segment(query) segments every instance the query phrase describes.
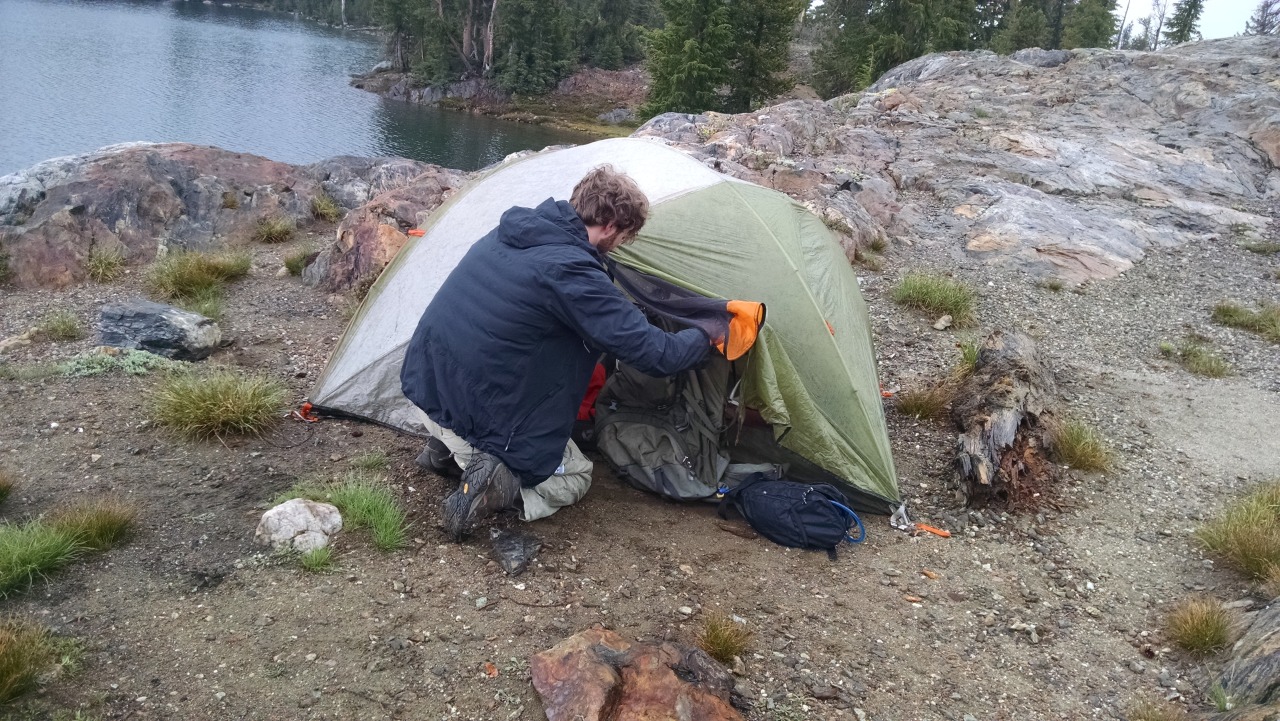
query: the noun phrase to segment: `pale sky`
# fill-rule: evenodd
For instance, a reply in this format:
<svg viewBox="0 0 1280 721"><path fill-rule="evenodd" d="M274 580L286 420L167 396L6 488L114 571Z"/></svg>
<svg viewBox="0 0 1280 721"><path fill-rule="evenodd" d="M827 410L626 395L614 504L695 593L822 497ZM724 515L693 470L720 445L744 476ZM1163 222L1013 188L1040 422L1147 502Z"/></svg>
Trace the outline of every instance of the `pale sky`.
<svg viewBox="0 0 1280 721"><path fill-rule="evenodd" d="M1258 0L1205 0L1205 6L1198 25L1198 29L1205 39L1228 37L1243 33L1246 22L1256 7ZM1151 0L1131 0L1127 23L1150 14L1151 10ZM1116 13L1118 17L1124 13L1126 0L1119 0ZM1176 0L1167 0L1166 22L1171 13Z"/></svg>

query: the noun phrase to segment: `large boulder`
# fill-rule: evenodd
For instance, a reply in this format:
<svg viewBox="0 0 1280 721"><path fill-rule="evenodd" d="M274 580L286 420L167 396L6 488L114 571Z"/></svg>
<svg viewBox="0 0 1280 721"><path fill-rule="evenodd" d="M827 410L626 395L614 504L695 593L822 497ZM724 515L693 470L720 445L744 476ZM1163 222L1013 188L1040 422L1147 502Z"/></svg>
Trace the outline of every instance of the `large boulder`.
<svg viewBox="0 0 1280 721"><path fill-rule="evenodd" d="M1114 276L1141 259L1149 248L1229 237L1242 228L1263 229L1269 220L1247 209L1280 196L1280 94L1273 70L1280 57L1280 36L1230 38L1186 44L1158 52L1028 49L1005 58L986 51L937 54L917 58L889 71L865 92L821 102L796 100L742 115L660 115L634 134L663 138L725 173L783 190L824 216L844 238L849 255L883 235L945 242L960 259L1021 267L1033 276L1054 275L1071 281Z"/></svg>
<svg viewBox="0 0 1280 721"><path fill-rule="evenodd" d="M310 216L311 199L323 193L331 194L346 211L363 204L375 195L403 184L434 166L396 158L373 159L337 158L307 166L294 166L243 153L196 145L135 143L107 147L92 153L50 160L16 173L0 177L0 256L7 255L13 282L22 287L63 287L85 279L85 260L96 247L123 253L130 265L150 262L161 248L204 249L218 246L227 238L248 235L261 218L280 214L301 222Z"/></svg>
<svg viewBox="0 0 1280 721"><path fill-rule="evenodd" d="M741 721L742 715L730 704L733 682L730 673L702 651L668 643L630 643L611 630L593 628L572 636L549 650L534 655L529 662L533 685L540 695L549 721L644 721L650 719L697 719L701 721Z"/></svg>
<svg viewBox="0 0 1280 721"><path fill-rule="evenodd" d="M255 532L255 541L263 545L270 545L273 550L290 550L302 553L328 546L331 537L342 530L343 523L340 513L334 505L298 498L276 506L264 513Z"/></svg>
<svg viewBox="0 0 1280 721"><path fill-rule="evenodd" d="M176 360L191 361L201 360L212 354L221 343L221 332L217 323L201 315L163 304L141 300L102 306L99 328L101 345L140 350Z"/></svg>
<svg viewBox="0 0 1280 721"><path fill-rule="evenodd" d="M1232 703L1235 711L1212 716L1212 721L1269 721L1280 718L1280 597L1255 614L1244 635L1234 646L1231 658L1215 683Z"/></svg>

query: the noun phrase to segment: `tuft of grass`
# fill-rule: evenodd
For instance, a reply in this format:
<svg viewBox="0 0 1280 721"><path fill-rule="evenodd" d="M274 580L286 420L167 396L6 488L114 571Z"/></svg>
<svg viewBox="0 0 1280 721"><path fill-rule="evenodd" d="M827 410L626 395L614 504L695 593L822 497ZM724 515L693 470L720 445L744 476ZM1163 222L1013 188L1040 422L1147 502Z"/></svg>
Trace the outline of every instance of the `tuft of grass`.
<svg viewBox="0 0 1280 721"><path fill-rule="evenodd" d="M14 473L4 468L0 467L0 503L3 503L10 496L12 492L18 485L18 479Z"/></svg>
<svg viewBox="0 0 1280 721"><path fill-rule="evenodd" d="M251 265L251 258L248 253L237 252L208 253L189 251L171 253L155 263L147 273L146 286L153 296L163 300L189 300L211 292L216 292L229 282L247 275Z"/></svg>
<svg viewBox="0 0 1280 721"><path fill-rule="evenodd" d="M871 252L878 254L883 254L888 247L888 241L882 236L877 236L869 243L868 248Z"/></svg>
<svg viewBox="0 0 1280 721"><path fill-rule="evenodd" d="M64 530L37 521L20 525L8 524L0 525L0 598L28 587L35 579L69 563L79 556L82 549L75 535Z"/></svg>
<svg viewBox="0 0 1280 721"><path fill-rule="evenodd" d="M1272 342L1280 343L1280 305L1263 303L1258 311L1254 311L1232 303L1224 302L1215 306L1212 313L1212 319L1220 324L1253 332Z"/></svg>
<svg viewBox="0 0 1280 721"><path fill-rule="evenodd" d="M259 435L276 423L281 416L287 395L287 389L276 380L229 369L219 369L211 372L174 374L165 379L151 395L152 418L158 423L168 427L184 438L198 440L235 435Z"/></svg>
<svg viewBox="0 0 1280 721"><path fill-rule="evenodd" d="M1065 285L1063 281L1057 278L1049 278L1040 282L1040 286L1055 293L1060 292L1064 289Z"/></svg>
<svg viewBox="0 0 1280 721"><path fill-rule="evenodd" d="M1188 721L1189 717L1184 709L1168 702L1156 702L1145 700L1131 706L1126 710L1125 717L1129 721Z"/></svg>
<svg viewBox="0 0 1280 721"><path fill-rule="evenodd" d="M971 338L960 341L957 345L960 355L955 374L961 378L966 377L976 370L976 366L979 358L980 348L979 342L976 339Z"/></svg>
<svg viewBox="0 0 1280 721"><path fill-rule="evenodd" d="M1110 451L1097 431L1083 422L1073 420L1062 423L1050 435L1051 451L1058 461L1078 470L1097 472L1105 472L1111 469L1112 459Z"/></svg>
<svg viewBox="0 0 1280 721"><path fill-rule="evenodd" d="M1241 244L1241 248L1254 253L1264 255L1271 255L1280 253L1280 242L1256 241L1258 242L1246 242Z"/></svg>
<svg viewBox="0 0 1280 721"><path fill-rule="evenodd" d="M252 236L253 240L260 243L272 244L284 243L291 239L296 229L296 225L292 219L283 215L272 215L261 218L257 223Z"/></svg>
<svg viewBox="0 0 1280 721"><path fill-rule="evenodd" d="M311 248L304 248L288 255L284 259L284 265L291 276L300 276L314 252Z"/></svg>
<svg viewBox="0 0 1280 721"><path fill-rule="evenodd" d="M78 502L56 510L47 521L49 525L73 536L81 546L89 550L98 551L106 550L123 541L129 535L137 516L137 508L115 497Z"/></svg>
<svg viewBox="0 0 1280 721"><path fill-rule="evenodd" d="M350 464L354 467L362 470L371 471L383 471L388 470L390 463L390 458L386 451L381 449L373 449L354 457L350 460Z"/></svg>
<svg viewBox="0 0 1280 721"><path fill-rule="evenodd" d="M1232 622L1229 612L1216 600L1205 598L1189 598L1178 604L1169 614L1166 619L1166 630L1170 638L1179 646L1195 656L1206 656L1226 647L1230 641Z"/></svg>
<svg viewBox="0 0 1280 721"><path fill-rule="evenodd" d="M734 658L744 654L753 635L744 625L733 620L730 616L719 613L708 613L704 619L702 627L697 636L697 645L715 660L727 665L732 664Z"/></svg>
<svg viewBox="0 0 1280 721"><path fill-rule="evenodd" d="M0 284L2 284L9 280L12 275L12 270L10 266L10 257L8 253L0 249Z"/></svg>
<svg viewBox="0 0 1280 721"><path fill-rule="evenodd" d="M66 310L58 310L47 313L37 326L38 333L43 337L55 341L70 341L82 339L86 334L84 329L76 315Z"/></svg>
<svg viewBox="0 0 1280 721"><path fill-rule="evenodd" d="M1162 342L1159 347L1160 353L1164 356L1175 360L1186 369L1195 374L1215 378L1221 378L1232 374L1232 369L1227 362L1195 338L1187 338L1178 345L1168 342Z"/></svg>
<svg viewBox="0 0 1280 721"><path fill-rule="evenodd" d="M1206 694L1208 699L1214 706L1218 712L1225 712L1235 709L1236 702L1225 689L1219 684L1215 683Z"/></svg>
<svg viewBox="0 0 1280 721"><path fill-rule="evenodd" d="M858 250L855 253L855 261L868 270L875 272L879 272L883 270L885 265L885 260L883 256L873 252Z"/></svg>
<svg viewBox="0 0 1280 721"><path fill-rule="evenodd" d="M95 245L89 252L85 266L88 277L98 283L104 283L112 281L118 278L123 274L125 266L125 256L118 248L103 248Z"/></svg>
<svg viewBox="0 0 1280 721"><path fill-rule="evenodd" d="M1263 579L1280 577L1280 523L1280 478L1263 484L1229 505L1221 514L1197 531L1197 536L1208 550L1226 559L1228 563L1252 578Z"/></svg>
<svg viewBox="0 0 1280 721"><path fill-rule="evenodd" d="M896 395L896 409L904 415L923 420L933 420L945 417L947 410L955 399L956 387L947 381L930 386L901 392Z"/></svg>
<svg viewBox="0 0 1280 721"><path fill-rule="evenodd" d="M972 325L975 321L974 308L976 301L976 294L963 283L944 276L920 273L912 273L903 277L892 293L893 300L902 305L920 310L936 317L946 314L951 315L954 323L957 327Z"/></svg>
<svg viewBox="0 0 1280 721"><path fill-rule="evenodd" d="M234 210L240 207L238 196L235 190L227 190L222 195L222 202L221 207L224 209L230 209Z"/></svg>
<svg viewBox="0 0 1280 721"><path fill-rule="evenodd" d="M54 649L47 630L34 624L13 618L0 621L0 703L8 702L35 688L40 676L53 659Z"/></svg>
<svg viewBox="0 0 1280 721"><path fill-rule="evenodd" d="M0 363L0 380L16 381L20 382L38 380L61 374L61 365L54 363L42 363L18 365L4 363Z"/></svg>
<svg viewBox="0 0 1280 721"><path fill-rule="evenodd" d="M328 546L314 549L300 555L300 562L303 569L311 573L325 573L331 570L333 564L332 559L332 548Z"/></svg>
<svg viewBox="0 0 1280 721"><path fill-rule="evenodd" d="M222 320L224 313L224 294L221 287L207 287L199 290L190 296L175 300L175 304L188 311L196 313L217 322Z"/></svg>
<svg viewBox="0 0 1280 721"><path fill-rule="evenodd" d="M325 484L305 482L276 498L273 504L279 504L294 498L303 498L330 503L338 508L343 518L345 529L369 528L376 547L384 551L397 550L405 545L407 540L406 516L403 509L386 482L381 476L365 471L352 471L336 482Z"/></svg>
<svg viewBox="0 0 1280 721"><path fill-rule="evenodd" d="M310 209L311 213L314 218L328 222L335 222L341 218L341 209L335 200L327 194L323 193L312 197L310 204Z"/></svg>
<svg viewBox="0 0 1280 721"><path fill-rule="evenodd" d="M1261 587L1262 592L1272 599L1280 597L1280 564L1272 564L1267 570L1262 582Z"/></svg>

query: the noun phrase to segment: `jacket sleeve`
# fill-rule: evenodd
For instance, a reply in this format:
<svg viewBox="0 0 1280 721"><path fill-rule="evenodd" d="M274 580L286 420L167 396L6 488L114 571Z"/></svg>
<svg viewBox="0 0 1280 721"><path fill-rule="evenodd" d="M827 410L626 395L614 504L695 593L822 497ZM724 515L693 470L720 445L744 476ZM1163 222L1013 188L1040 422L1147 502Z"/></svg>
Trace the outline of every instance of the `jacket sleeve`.
<svg viewBox="0 0 1280 721"><path fill-rule="evenodd" d="M580 262L561 265L549 280L554 298L551 309L553 314L599 350L615 355L622 361L651 376L667 376L699 365L710 352L710 342L704 331L694 328L668 333L650 324L644 314L615 287L601 268L593 263Z"/></svg>

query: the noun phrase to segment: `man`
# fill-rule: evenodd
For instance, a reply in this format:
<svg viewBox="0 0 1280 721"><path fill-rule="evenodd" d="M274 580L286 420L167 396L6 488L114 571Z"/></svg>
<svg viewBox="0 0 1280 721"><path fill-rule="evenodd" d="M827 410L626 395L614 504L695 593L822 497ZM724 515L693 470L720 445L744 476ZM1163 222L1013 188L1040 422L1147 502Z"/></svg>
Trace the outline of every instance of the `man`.
<svg viewBox="0 0 1280 721"><path fill-rule="evenodd" d="M478 519L518 505L525 521L542 518L580 499L590 486L592 465L569 439L597 359L606 352L650 375L666 376L701 364L711 347L706 333L694 328L670 334L649 324L644 315L613 285L601 258L634 238L647 218L648 200L632 179L606 165L592 170L576 185L569 202L548 199L535 208L513 207L504 213L498 227L477 242L452 272L426 309L408 346L401 375L403 393L423 412L425 425L433 437L426 453L438 468L446 448L463 472L458 488L443 501L444 530L459 541Z"/></svg>

